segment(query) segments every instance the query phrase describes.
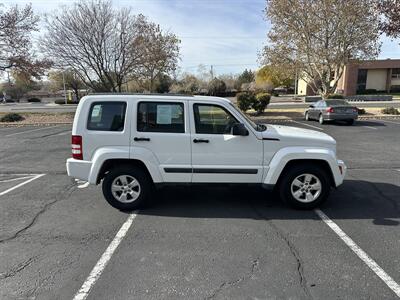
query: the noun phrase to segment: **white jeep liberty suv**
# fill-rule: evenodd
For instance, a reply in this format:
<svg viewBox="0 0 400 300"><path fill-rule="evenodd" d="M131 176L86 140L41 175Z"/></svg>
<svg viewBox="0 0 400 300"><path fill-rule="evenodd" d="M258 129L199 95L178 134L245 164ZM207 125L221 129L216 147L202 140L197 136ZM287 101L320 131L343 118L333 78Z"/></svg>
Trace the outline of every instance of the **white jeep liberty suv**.
<svg viewBox="0 0 400 300"><path fill-rule="evenodd" d="M282 199L287 203L297 208L309 209L315 207L328 197L331 187L336 187L342 184L346 170L345 164L336 158L336 141L329 135L316 131L284 126L256 124L234 106L228 99L202 96L111 94L95 94L83 97L77 108L72 131L72 158L67 159L67 170L69 176L95 184L102 182L102 188L105 198L113 207L123 210L137 209L147 201L154 186L161 183L256 183L268 188L275 187Z"/></svg>

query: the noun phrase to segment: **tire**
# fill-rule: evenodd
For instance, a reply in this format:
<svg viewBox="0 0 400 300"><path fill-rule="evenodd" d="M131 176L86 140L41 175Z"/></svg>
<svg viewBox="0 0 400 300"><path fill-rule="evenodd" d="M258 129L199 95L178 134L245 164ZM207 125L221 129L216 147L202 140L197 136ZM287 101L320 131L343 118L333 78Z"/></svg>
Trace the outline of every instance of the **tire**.
<svg viewBox="0 0 400 300"><path fill-rule="evenodd" d="M146 172L139 168L137 168L133 167L117 167L113 169L108 173L106 175L103 181L102 186L103 195L108 203L115 208L125 211L129 211L144 207L145 203L148 202L152 188L151 180ZM119 187L113 191L112 185ZM120 199L117 199L119 195ZM124 194L125 191L125 198Z"/></svg>
<svg viewBox="0 0 400 300"><path fill-rule="evenodd" d="M309 114L307 111L305 114L305 121L310 121Z"/></svg>
<svg viewBox="0 0 400 300"><path fill-rule="evenodd" d="M349 125L353 125L354 123L354 119L352 119L345 122L347 123L345 124Z"/></svg>
<svg viewBox="0 0 400 300"><path fill-rule="evenodd" d="M297 209L311 209L316 207L325 201L329 195L331 187L329 176L325 170L317 165L307 164L299 164L293 166L283 174L282 173L281 179L278 185L278 190L280 197L283 201L285 203ZM312 178L308 185L304 185L306 177L307 179ZM313 199L307 199L307 194L311 193ZM318 191L318 183L319 182L320 188ZM299 182L303 184L303 186L299 185ZM302 188L303 189L308 192L303 192Z"/></svg>
<svg viewBox="0 0 400 300"><path fill-rule="evenodd" d="M319 122L321 125L324 124L325 120L324 122L323 116L321 113L319 116Z"/></svg>

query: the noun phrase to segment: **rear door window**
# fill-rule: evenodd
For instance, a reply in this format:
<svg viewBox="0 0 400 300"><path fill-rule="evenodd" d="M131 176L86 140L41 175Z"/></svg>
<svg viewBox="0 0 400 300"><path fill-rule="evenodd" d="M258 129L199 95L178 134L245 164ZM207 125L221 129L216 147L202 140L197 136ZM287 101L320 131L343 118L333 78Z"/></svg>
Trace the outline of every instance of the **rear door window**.
<svg viewBox="0 0 400 300"><path fill-rule="evenodd" d="M90 108L88 121L87 128L88 130L107 131L123 131L124 129L125 118L126 110L126 102L111 102L93 102Z"/></svg>
<svg viewBox="0 0 400 300"><path fill-rule="evenodd" d="M185 133L184 118L184 104L177 102L140 102L138 106L137 125L137 131L142 132L155 132L178 133Z"/></svg>

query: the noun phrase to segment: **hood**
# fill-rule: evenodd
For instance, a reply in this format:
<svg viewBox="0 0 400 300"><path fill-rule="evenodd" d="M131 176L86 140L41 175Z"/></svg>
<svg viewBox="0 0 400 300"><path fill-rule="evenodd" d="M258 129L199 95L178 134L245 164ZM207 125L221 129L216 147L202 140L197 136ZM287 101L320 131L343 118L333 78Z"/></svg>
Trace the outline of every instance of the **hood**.
<svg viewBox="0 0 400 300"><path fill-rule="evenodd" d="M292 146L309 146L326 147L331 149L336 150L336 143L335 139L328 135L324 133L318 131L294 127L278 125L273 125L267 124L267 130L262 133L263 138L278 138L279 140Z"/></svg>

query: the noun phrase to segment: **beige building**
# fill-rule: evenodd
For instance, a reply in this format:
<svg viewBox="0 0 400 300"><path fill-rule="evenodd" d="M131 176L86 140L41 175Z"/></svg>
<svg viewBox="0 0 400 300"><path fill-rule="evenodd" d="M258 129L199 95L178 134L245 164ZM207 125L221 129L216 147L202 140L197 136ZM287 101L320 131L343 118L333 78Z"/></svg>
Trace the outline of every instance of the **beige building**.
<svg viewBox="0 0 400 300"><path fill-rule="evenodd" d="M358 94L378 92L400 92L400 59L388 59L384 60L371 60L352 62L345 66L343 74L338 82L336 92L348 96ZM308 83L302 79L298 79L298 95L315 95Z"/></svg>

